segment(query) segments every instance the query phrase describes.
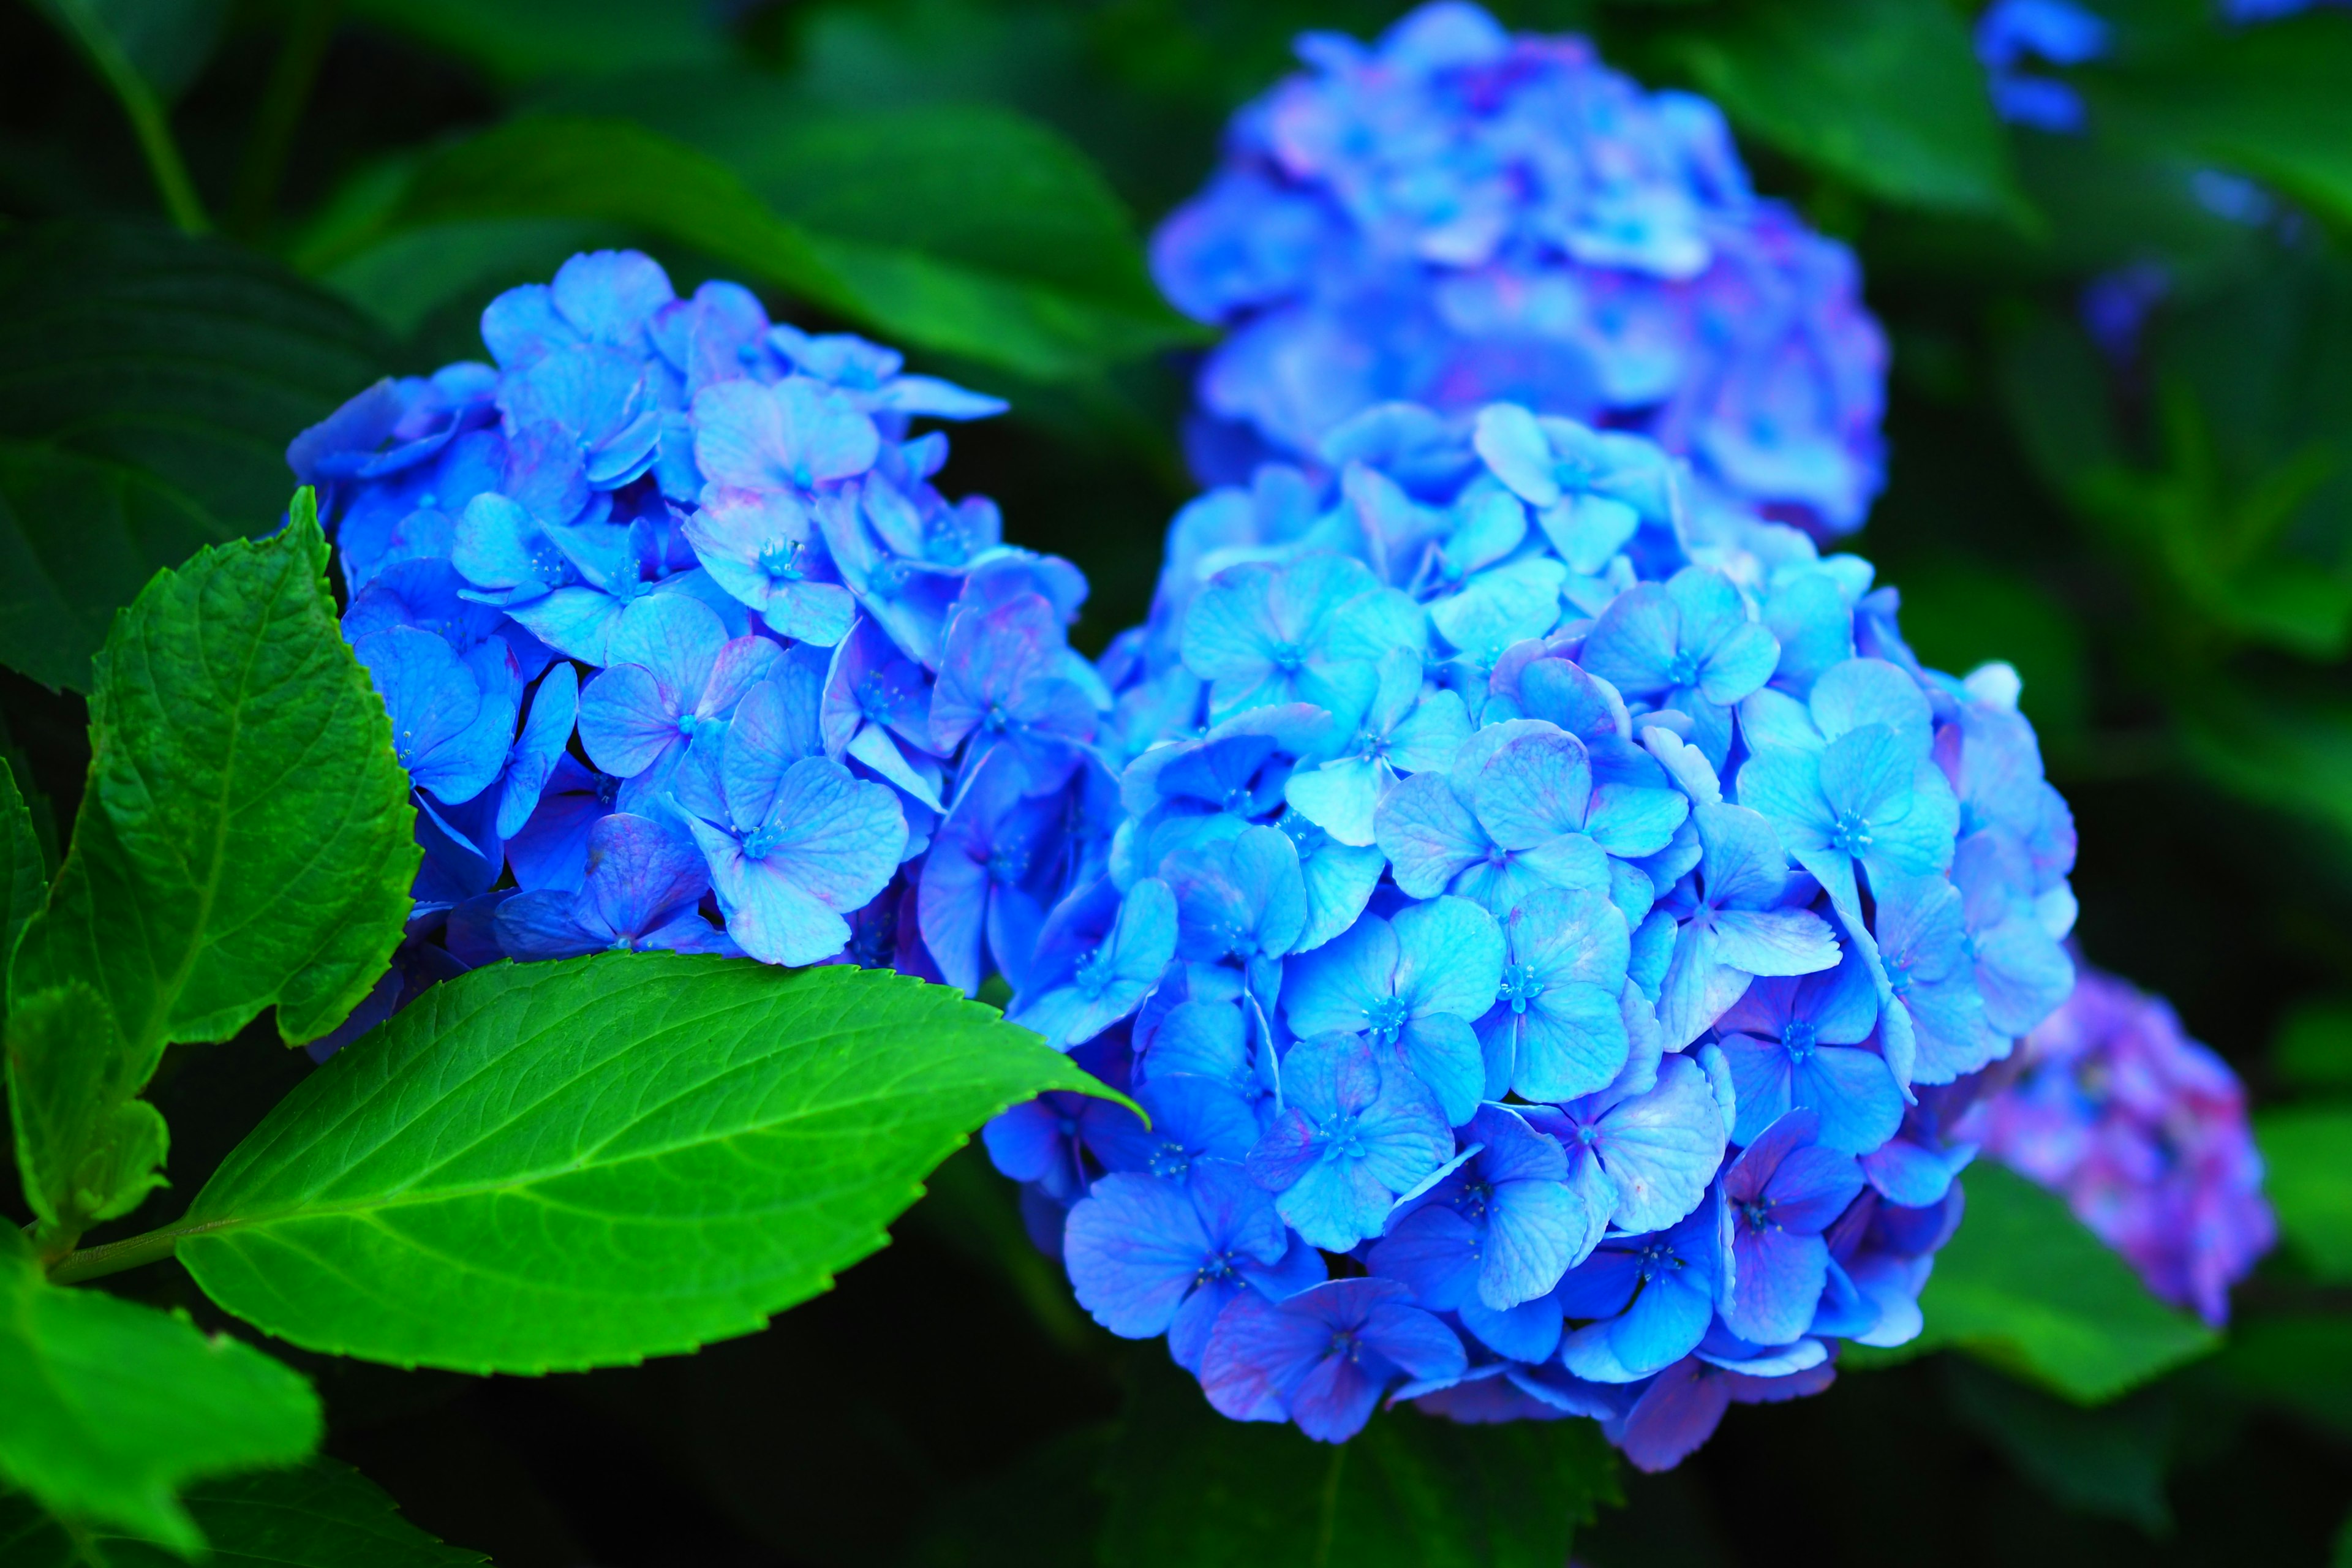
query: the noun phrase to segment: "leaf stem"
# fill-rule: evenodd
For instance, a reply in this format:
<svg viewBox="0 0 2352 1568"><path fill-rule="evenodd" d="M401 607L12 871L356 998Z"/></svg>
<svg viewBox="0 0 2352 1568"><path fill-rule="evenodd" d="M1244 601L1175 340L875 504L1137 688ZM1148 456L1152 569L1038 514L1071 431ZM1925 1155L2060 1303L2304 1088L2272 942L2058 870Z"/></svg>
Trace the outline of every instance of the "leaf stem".
<svg viewBox="0 0 2352 1568"><path fill-rule="evenodd" d="M117 97L131 121L171 219L184 233L195 235L210 232L211 224L180 154L163 107L151 87L86 0L56 0L57 6Z"/></svg>
<svg viewBox="0 0 2352 1568"><path fill-rule="evenodd" d="M163 1227L115 1242L74 1251L50 1267L47 1277L52 1284L68 1285L112 1274L172 1257L180 1239L221 1226L218 1221L192 1225L183 1224Z"/></svg>
<svg viewBox="0 0 2352 1568"><path fill-rule="evenodd" d="M248 239L257 238L267 227L295 136L339 18L340 0L306 0L294 10L249 132L231 205L231 230Z"/></svg>

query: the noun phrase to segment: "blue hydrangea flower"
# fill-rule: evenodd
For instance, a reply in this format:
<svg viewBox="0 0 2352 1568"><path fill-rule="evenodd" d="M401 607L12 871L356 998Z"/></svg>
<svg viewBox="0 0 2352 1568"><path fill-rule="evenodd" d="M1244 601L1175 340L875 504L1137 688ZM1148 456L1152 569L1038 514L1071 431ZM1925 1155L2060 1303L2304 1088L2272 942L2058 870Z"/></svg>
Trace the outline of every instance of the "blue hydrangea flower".
<svg viewBox="0 0 2352 1568"><path fill-rule="evenodd" d="M1179 513L1151 616L1102 661L1112 719L1095 732L1122 808L1095 881L1052 910L1069 931L1049 979L1032 973L1013 1014L1065 1034L1151 1106L1152 1124L1097 1116L1047 1181L1034 1159L1001 1160L1097 1315L1169 1339L1221 1410L1335 1436L1353 1429L1367 1386L1458 1420L1594 1415L1641 1464L1668 1464L1704 1438L1728 1403L1801 1396L1826 1384L1837 1341L1898 1345L1920 1331L1917 1294L1960 1209L1959 1173L1974 1151L1952 1131L1991 1063L2053 998L2072 912L2072 820L2047 784L2005 666L1955 679L1919 666L1866 562L1821 555L1806 532L1706 500L1655 445L1501 405L1457 417L1389 405L1336 432L1337 472L1271 468ZM1280 1255L1343 1254L1345 1277L1294 1297L1246 1272L1278 1256L1181 1194L1247 1140L1239 1162L1287 1237ZM1435 1317L1460 1348L1417 1373L1312 1306L1338 1288ZM1348 1387L1345 1421L1307 1388L1335 1342L1375 1373Z"/></svg>
<svg viewBox="0 0 2352 1568"><path fill-rule="evenodd" d="M1683 91L1644 92L1578 38L1512 36L1476 5L1442 0L1410 13L1372 43L1313 32L1297 45L1306 68L1240 110L1227 131L1221 169L1154 236L1153 274L1177 308L1229 333L1202 363L1188 444L1195 470L1209 483L1240 482L1265 458L1343 467L1349 458L1326 440L1363 409L1404 401L1454 414L1504 401L1598 426L1636 431L1689 461L1703 489L1827 536L1858 527L1881 482L1885 341L1863 307L1853 256L1753 189L1714 105ZM1559 508L1544 499L1548 527L1601 541L1622 518L1612 506Z"/></svg>
<svg viewBox="0 0 2352 1568"><path fill-rule="evenodd" d="M468 963L625 944L745 952L769 962L877 961L978 987L983 964L1018 967L1064 897L1101 872L1112 828L1099 805L1110 785L1085 750L1111 699L1064 636L1086 589L1075 569L1004 544L993 505L937 491L947 440L912 422L987 416L1004 405L906 370L897 353L847 335L815 336L771 321L753 295L719 281L679 300L657 264L634 252L595 252L491 302L481 327L491 361L371 387L289 447L289 462L319 493L351 599L344 627L384 693L425 816L414 939ZM973 888L943 869L922 900L924 854L943 835L959 867L992 866ZM1001 746L1026 764L1016 789L975 786Z"/></svg>
<svg viewBox="0 0 2352 1568"><path fill-rule="evenodd" d="M1997 0L1978 16L1975 32L1976 54L1985 69L1995 109L2005 121L2051 133L2079 133L2086 125L2087 112L2078 89L2059 78L2031 72L2028 66L2073 67L2099 59L2109 51L2111 27L2104 18L2071 0Z"/></svg>

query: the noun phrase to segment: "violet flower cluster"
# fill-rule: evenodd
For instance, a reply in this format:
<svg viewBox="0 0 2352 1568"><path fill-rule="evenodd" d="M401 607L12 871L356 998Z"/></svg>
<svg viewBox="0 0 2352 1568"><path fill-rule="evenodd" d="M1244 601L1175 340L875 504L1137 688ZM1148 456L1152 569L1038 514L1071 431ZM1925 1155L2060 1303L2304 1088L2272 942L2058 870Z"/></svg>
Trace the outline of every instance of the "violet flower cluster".
<svg viewBox="0 0 2352 1568"><path fill-rule="evenodd" d="M1979 1101L1964 1119L1963 1131L1992 1156L2065 1199L2078 1217L2133 1265L2154 1292L2220 1326L2227 1321L2229 1290L2273 1245L2276 1236L2273 1214L2262 1193L2263 1166L2251 1131L2243 1087L2226 1063L2184 1031L2171 1005L2116 976L2085 967L2063 1006L2029 1035L2018 1057L2022 1071L2008 1088Z"/></svg>
<svg viewBox="0 0 2352 1568"><path fill-rule="evenodd" d="M1960 1211L1955 1175L1973 1151L1945 1135L1984 1069L2069 994L2074 834L2003 665L1959 679L1921 668L1897 633L1895 593L1793 527L1689 504L1685 469L1653 442L1496 403L1469 416L1382 405L1335 430L1312 471L1279 465L1193 501L1173 522L1153 614L1105 656L1117 709L1104 734L1124 811L1100 879L1051 910L1010 1012L1132 1095L1151 1117L1060 1095L1008 1111L985 1136L1087 1310L1118 1335L1161 1336L1221 1412L1345 1440L1384 1397L1467 1421L1591 1415L1639 1465L1671 1466L1709 1434L1729 1401L1783 1400L1825 1386L1839 1341L1891 1346L1918 1332L1917 1292Z"/></svg>
<svg viewBox="0 0 2352 1568"><path fill-rule="evenodd" d="M1297 47L1307 68L1241 110L1228 130L1223 164L1203 191L1165 221L1151 247L1155 277L1180 310L1231 331L1201 367L1189 447L1205 483L1242 482L1262 457L1312 467L1325 434L1368 406L1402 399L1454 413L1505 400L1601 426L1642 432L1689 460L1699 486L1824 538L1857 528L1882 483L1885 339L1862 305L1854 258L1777 203L1756 196L1720 112L1685 92L1645 93L1578 37L1513 37L1476 5L1443 0L1410 14L1370 46L1337 34L1307 33Z"/></svg>
<svg viewBox="0 0 2352 1568"><path fill-rule="evenodd" d="M425 857L404 961L342 1033L363 1030L420 985L476 963L635 949L748 954L769 963L890 963L974 990L983 934L1013 980L1047 906L1083 877L1070 827L1110 786L1088 749L1110 696L1065 637L1087 588L1074 566L1005 546L992 502L944 500L929 482L948 455L943 434L910 434L910 421L989 416L1002 404L903 369L898 353L851 336L812 336L770 320L750 291L716 281L680 300L657 264L635 252L576 255L552 280L500 295L481 321L494 364L464 363L371 388L291 444L289 463L319 493L350 599L342 626L390 709L399 756L414 780Z"/></svg>

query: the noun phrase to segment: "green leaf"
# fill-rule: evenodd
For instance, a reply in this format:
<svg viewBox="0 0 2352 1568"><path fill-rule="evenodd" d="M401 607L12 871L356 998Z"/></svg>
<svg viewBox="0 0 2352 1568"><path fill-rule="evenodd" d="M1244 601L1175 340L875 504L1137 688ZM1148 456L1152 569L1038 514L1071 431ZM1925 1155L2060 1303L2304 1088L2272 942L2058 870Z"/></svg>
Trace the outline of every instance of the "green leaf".
<svg viewBox="0 0 2352 1568"><path fill-rule="evenodd" d="M2094 118L2110 131L2187 163L2218 163L2264 182L2337 226L2352 226L2352 141L2345 135L2345 84L2352 79L2352 18L2317 12L2262 26L2204 33L2154 58L2083 74Z"/></svg>
<svg viewBox="0 0 2352 1568"><path fill-rule="evenodd" d="M2344 1437L2352 1438L2352 1317L2335 1315L2259 1316L2236 1324L2215 1365L2241 1392L2293 1412Z"/></svg>
<svg viewBox="0 0 2352 1568"><path fill-rule="evenodd" d="M2213 1349L2220 1340L2209 1328L2151 1296L2128 1266L2069 1213L2063 1201L2003 1167L1982 1161L1967 1173L1967 1217L1940 1254L1920 1301L1927 1328L1912 1351L1955 1346L2079 1404L2098 1405Z"/></svg>
<svg viewBox="0 0 2352 1568"><path fill-rule="evenodd" d="M166 1043L225 1040L273 1004L281 1037L297 1044L332 1029L382 974L400 934L419 854L385 710L340 633L322 574L329 554L304 491L293 524L270 540L209 548L182 571L161 573L117 623L100 658L91 719L93 762L69 850L44 910L26 928L11 982L25 1002L47 993L41 1014L8 1036L10 1083L28 1196L47 1224L70 1232L101 1214L121 1213L147 1175L125 1152L161 1152L161 1125L125 1106L152 1075ZM74 987L95 988L104 1006L73 1005Z"/></svg>
<svg viewBox="0 0 2352 1568"><path fill-rule="evenodd" d="M283 455L288 439L380 375L384 354L374 332L352 310L257 255L142 226L71 224L0 229L0 660L50 686L89 689L90 662L113 616L159 568L179 564L200 547L267 528L281 512L290 483Z"/></svg>
<svg viewBox="0 0 2352 1568"><path fill-rule="evenodd" d="M385 265L375 253L421 230L450 235L453 226L553 218L614 223L703 254L744 276L854 321L899 344L951 354L1040 380L1068 379L1199 337L1151 289L1130 223L1091 165L1048 131L991 108L945 107L868 116L813 115L794 110L780 87L746 86L734 77L682 78L634 86L625 97L649 101L666 92L709 100L676 113L726 156L623 119L534 113L495 129L426 163L371 223L342 225L299 252L314 273L349 279ZM456 229L474 241L509 235ZM403 300L411 313L427 302L418 294Z"/></svg>
<svg viewBox="0 0 2352 1568"><path fill-rule="evenodd" d="M264 1470L194 1482L183 1489L179 1500L209 1542L211 1568L466 1568L487 1562L480 1554L446 1546L400 1518L393 1500L357 1471L326 1458L315 1458L299 1468ZM0 1496L0 1560L14 1568L173 1568L180 1559L166 1549L139 1537L47 1518L22 1497Z"/></svg>
<svg viewBox="0 0 2352 1568"><path fill-rule="evenodd" d="M47 1285L33 1259L0 1254L0 1477L65 1518L121 1527L187 1552L201 1547L204 1536L173 1492L191 1479L298 1461L317 1446L322 1426L318 1400L302 1378L276 1361L232 1339L205 1336L184 1320L92 1290Z"/></svg>
<svg viewBox="0 0 2352 1568"><path fill-rule="evenodd" d="M2265 1167L2265 1188L2284 1234L2323 1279L2352 1282L2352 1107L2334 1106L2267 1110L2255 1117L2255 1132Z"/></svg>
<svg viewBox="0 0 2352 1568"><path fill-rule="evenodd" d="M2021 203L1962 15L1943 0L1777 0L1747 5L1708 30L1674 34L1663 47L1739 127L1786 153L1885 199L1916 206L1989 213L2017 210Z"/></svg>
<svg viewBox="0 0 2352 1568"><path fill-rule="evenodd" d="M227 9L226 0L34 0L36 6L87 49L83 28L94 28L144 82L159 100L167 103L177 98L204 68L216 47Z"/></svg>
<svg viewBox="0 0 2352 1568"><path fill-rule="evenodd" d="M5 973L24 926L46 899L47 884L45 859L30 812L11 766L0 762L0 1014L5 1011Z"/></svg>
<svg viewBox="0 0 2352 1568"><path fill-rule="evenodd" d="M1099 1560L1126 1568L1187 1568L1280 1563L1290 1568L1556 1568L1568 1558L1574 1529L1591 1521L1600 1503L1618 1501L1615 1457L1593 1423L1580 1419L1467 1426L1402 1408L1379 1414L1359 1436L1339 1447L1314 1443L1289 1426L1232 1422L1213 1411L1190 1380L1156 1363L1141 1371L1104 1475L1111 1498Z"/></svg>
<svg viewBox="0 0 2352 1568"><path fill-rule="evenodd" d="M302 1346L411 1365L529 1373L629 1363L755 1330L885 1243L884 1227L921 1194L921 1178L992 1114L1050 1088L1108 1092L1031 1035L952 992L887 973L832 966L789 973L749 962L610 953L561 963L500 964L437 986L307 1079L227 1158L184 1219L177 1254L202 1288L226 1310Z"/></svg>
<svg viewBox="0 0 2352 1568"><path fill-rule="evenodd" d="M2352 842L2352 708L2328 693L2301 694L2294 686L2216 683L2210 691L2181 693L2175 712L2190 761L2211 781L2247 801L2299 816L2331 830L2340 841Z"/></svg>
<svg viewBox="0 0 2352 1568"><path fill-rule="evenodd" d="M2158 1537L2169 1533L2172 1521L2164 1485L2175 1441L2176 1414L2167 1389L2147 1389L2109 1406L2085 1410L1965 1362L1954 1361L1943 1368L1953 1408L1962 1420L1989 1437L2022 1474L2067 1508L2126 1521Z"/></svg>
<svg viewBox="0 0 2352 1568"><path fill-rule="evenodd" d="M2352 1089L2352 1001L2319 1000L2298 1003L2289 1012L2273 1044L2271 1066L2281 1080L2300 1089L2335 1090Z"/></svg>
<svg viewBox="0 0 2352 1568"><path fill-rule="evenodd" d="M502 83L513 87L556 76L608 74L656 67L716 64L730 52L729 42L714 23L719 8L668 0L350 0L352 14L472 62Z"/></svg>
<svg viewBox="0 0 2352 1568"><path fill-rule="evenodd" d="M150 1191L165 1184L160 1172L168 1152L168 1131L160 1111L135 1098L148 1076L119 1045L115 1025L105 997L84 980L70 978L52 985L18 991L5 1024L12 1128L24 1191L42 1220L71 1233L133 1211Z"/></svg>

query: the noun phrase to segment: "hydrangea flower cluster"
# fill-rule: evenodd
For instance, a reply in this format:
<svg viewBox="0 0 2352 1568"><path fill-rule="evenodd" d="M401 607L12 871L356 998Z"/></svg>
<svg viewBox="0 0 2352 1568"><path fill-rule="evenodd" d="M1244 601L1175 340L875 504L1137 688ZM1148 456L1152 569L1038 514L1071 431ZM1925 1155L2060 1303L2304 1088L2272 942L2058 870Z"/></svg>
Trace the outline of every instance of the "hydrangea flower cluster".
<svg viewBox="0 0 2352 1568"><path fill-rule="evenodd" d="M1087 588L1074 566L1003 545L996 507L980 496L950 503L929 482L948 455L943 434L909 434L909 421L989 416L1002 404L903 369L898 354L852 336L812 336L771 321L751 293L719 281L680 300L657 264L637 253L595 252L493 301L481 326L495 364L455 363L426 378L379 383L291 444L289 463L319 492L349 595L343 627L392 711L397 752L414 779L425 858L404 961L345 1031L364 1029L419 985L472 963L635 948L746 954L771 963L888 963L975 990L984 940L1016 981L1045 908L1084 878L1077 823L1110 787L1088 749L1110 698L1065 637Z"/></svg>
<svg viewBox="0 0 2352 1568"><path fill-rule="evenodd" d="M1205 189L1165 221L1151 247L1155 277L1181 310L1232 330L1202 366L1189 447L1205 483L1242 482L1262 457L1311 467L1325 434L1370 405L1402 399L1456 413L1504 399L1597 426L1642 432L1689 460L1700 486L1825 538L1858 527L1883 479L1884 336L1861 304L1855 260L1780 204L1756 196L1719 111L1686 92L1645 93L1578 37L1512 37L1477 5L1443 0L1409 14L1370 47L1338 34L1307 33L1297 47L1307 68L1241 110L1228 130L1223 164Z"/></svg>
<svg viewBox="0 0 2352 1568"><path fill-rule="evenodd" d="M1985 1068L2068 995L2074 834L2003 665L1959 679L1921 668L1896 631L1896 598L1858 557L1824 556L1798 528L1688 505L1684 468L1653 442L1497 404L1466 416L1382 405L1335 430L1312 471L1279 465L1193 501L1173 522L1153 616L1106 655L1122 820L1098 880L1051 911L1011 1009L1150 1113L1051 1095L992 1123L986 1142L1093 1316L1121 1336L1161 1336L1223 1413L1345 1440L1384 1396L1467 1421L1592 1415L1639 1465L1670 1466L1707 1436L1729 1401L1787 1399L1826 1385L1838 1341L1894 1345L1919 1331L1916 1297L1961 1205L1954 1176L1973 1151L1946 1135Z"/></svg>
<svg viewBox="0 0 2352 1568"><path fill-rule="evenodd" d="M1987 1152L2067 1200L2075 1215L2134 1266L2153 1291L2220 1326L2227 1320L2229 1290L2276 1240L2273 1215L2262 1194L2263 1163L2250 1130L2244 1088L2219 1056L2187 1036L2170 1005L2113 975L2085 967L2066 1004L2026 1037L2015 1082L1973 1107L1962 1127Z"/></svg>

